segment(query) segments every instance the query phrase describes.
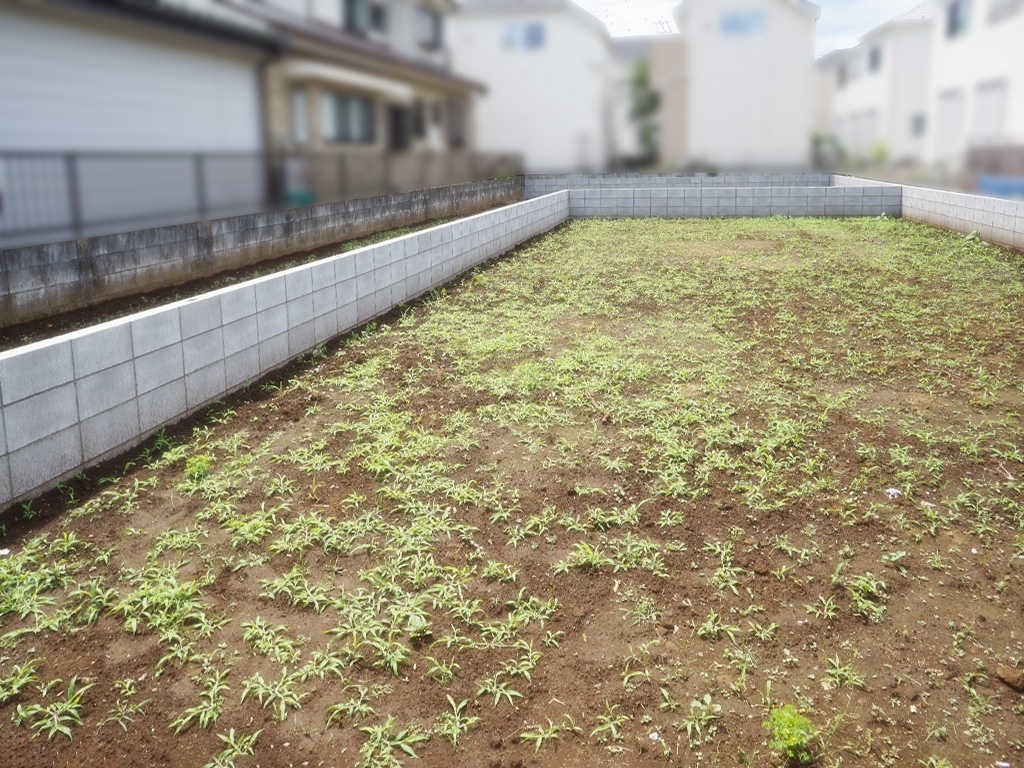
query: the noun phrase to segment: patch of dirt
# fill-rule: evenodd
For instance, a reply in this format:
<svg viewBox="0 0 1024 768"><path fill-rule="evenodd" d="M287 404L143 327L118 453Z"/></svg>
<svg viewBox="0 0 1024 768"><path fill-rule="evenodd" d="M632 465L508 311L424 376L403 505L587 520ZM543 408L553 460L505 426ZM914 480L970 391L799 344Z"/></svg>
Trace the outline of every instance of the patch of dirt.
<svg viewBox="0 0 1024 768"><path fill-rule="evenodd" d="M805 748L821 766L984 766L1019 763L1024 729L1020 619L1024 604L1024 450L1017 412L1024 331L1002 308L1020 299L1020 265L998 251L903 222L770 219L758 221L574 221L409 307L374 323L36 501L6 511L0 562L0 725L3 766L386 766L782 766L792 763L765 724L777 712L805 719ZM781 244L788 260L819 259L820 272L772 273L752 252ZM701 269L677 270L672 260L700 238ZM879 264L907 299L902 303L873 283ZM72 677L86 689L77 708L63 708ZM881 247L900 247L921 260L887 261ZM46 738L51 717L69 729ZM227 687L203 698L216 674Z"/></svg>

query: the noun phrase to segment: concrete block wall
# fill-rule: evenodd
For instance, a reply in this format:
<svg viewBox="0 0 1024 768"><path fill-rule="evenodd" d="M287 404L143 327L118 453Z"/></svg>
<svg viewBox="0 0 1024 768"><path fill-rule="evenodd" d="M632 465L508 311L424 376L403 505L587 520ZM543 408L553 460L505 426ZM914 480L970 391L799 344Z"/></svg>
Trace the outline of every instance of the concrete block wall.
<svg viewBox="0 0 1024 768"><path fill-rule="evenodd" d="M0 328L52 315L54 306L69 311L120 297L173 286L286 255L310 251L323 246L393 228L422 223L431 219L470 214L523 199L523 177L516 177L254 214L0 251Z"/></svg>
<svg viewBox="0 0 1024 768"><path fill-rule="evenodd" d="M941 190L903 186L903 217L909 219L919 221L966 234L976 230L983 240L1024 251L1024 201L1005 200Z"/></svg>
<svg viewBox="0 0 1024 768"><path fill-rule="evenodd" d="M645 189L569 189L570 218L690 217L695 218L720 217L750 217L780 215L799 216L877 216L883 213L894 217L901 214L901 189L897 186L890 189L882 187L803 187L722 188L708 187Z"/></svg>
<svg viewBox="0 0 1024 768"><path fill-rule="evenodd" d="M755 188L776 187L826 187L831 185L831 175L826 173L804 174L670 174L648 173L606 173L602 174L530 174L525 177L524 193L527 199L563 189L655 189L751 187Z"/></svg>
<svg viewBox="0 0 1024 768"><path fill-rule="evenodd" d="M558 225L569 216L569 192L560 192L481 214L38 343L0 353L0 508L38 493L88 467L122 451L163 427L264 375L310 349L440 285L464 271Z"/></svg>

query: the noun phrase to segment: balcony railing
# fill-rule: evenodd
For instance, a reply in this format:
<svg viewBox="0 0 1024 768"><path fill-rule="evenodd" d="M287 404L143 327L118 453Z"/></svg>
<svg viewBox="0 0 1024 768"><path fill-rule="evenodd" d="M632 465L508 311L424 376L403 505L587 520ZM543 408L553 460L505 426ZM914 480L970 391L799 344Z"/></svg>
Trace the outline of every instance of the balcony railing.
<svg viewBox="0 0 1024 768"><path fill-rule="evenodd" d="M519 158L463 152L437 153L127 153L87 152L52 153L0 151L0 248L37 244L256 212L465 182L520 172Z"/></svg>

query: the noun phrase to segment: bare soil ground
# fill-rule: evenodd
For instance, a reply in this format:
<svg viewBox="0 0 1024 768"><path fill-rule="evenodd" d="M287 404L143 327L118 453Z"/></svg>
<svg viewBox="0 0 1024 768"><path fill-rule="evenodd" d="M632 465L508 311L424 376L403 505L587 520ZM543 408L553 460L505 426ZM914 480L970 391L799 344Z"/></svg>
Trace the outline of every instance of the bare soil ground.
<svg viewBox="0 0 1024 768"><path fill-rule="evenodd" d="M5 515L0 570L0 761L4 766L648 766L1021 766L1024 762L1024 439L1019 418L1024 395L1024 272L1020 255L903 220L774 219L572 222L321 352L124 457Z"/></svg>

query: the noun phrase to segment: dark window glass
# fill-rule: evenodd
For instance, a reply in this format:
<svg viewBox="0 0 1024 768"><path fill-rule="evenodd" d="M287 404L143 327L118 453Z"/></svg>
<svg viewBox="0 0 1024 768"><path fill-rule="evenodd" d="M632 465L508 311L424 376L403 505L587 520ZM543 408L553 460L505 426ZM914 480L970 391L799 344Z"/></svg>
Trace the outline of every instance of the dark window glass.
<svg viewBox="0 0 1024 768"><path fill-rule="evenodd" d="M537 23L530 23L525 25L523 32L523 47L527 49L538 49L543 47L544 43L544 25Z"/></svg>
<svg viewBox="0 0 1024 768"><path fill-rule="evenodd" d="M880 46L875 46L870 50L869 59L869 70L872 72L876 72L880 70L882 63L882 50Z"/></svg>
<svg viewBox="0 0 1024 768"><path fill-rule="evenodd" d="M374 107L371 99L363 97L330 92L324 95L322 106L323 111L322 122L324 140L333 143L372 143L374 139Z"/></svg>
<svg viewBox="0 0 1024 768"><path fill-rule="evenodd" d="M953 38L961 35L967 32L969 25L972 4L972 0L954 0L947 8L946 28L947 36Z"/></svg>
<svg viewBox="0 0 1024 768"><path fill-rule="evenodd" d="M370 6L368 0L343 0L344 6L343 21L345 29L350 32L361 35L365 35L369 27L370 17Z"/></svg>
<svg viewBox="0 0 1024 768"><path fill-rule="evenodd" d="M378 4L372 4L370 7L370 15L369 22L371 28L379 32L387 32L387 8Z"/></svg>
<svg viewBox="0 0 1024 768"><path fill-rule="evenodd" d="M448 124L449 144L452 149L460 149L466 147L466 119L465 106L462 101L453 100L448 101Z"/></svg>
<svg viewBox="0 0 1024 768"><path fill-rule="evenodd" d="M388 143L390 149L394 151L403 151L410 147L412 139L412 109L402 105L388 105L389 136Z"/></svg>
<svg viewBox="0 0 1024 768"><path fill-rule="evenodd" d="M417 41L421 47L431 50L435 50L441 47L442 41L442 17L436 12L423 6L418 6L416 12L416 33Z"/></svg>
<svg viewBox="0 0 1024 768"><path fill-rule="evenodd" d="M423 138L426 132L425 106L423 100L417 99L414 103L413 107L412 122L414 135L418 138Z"/></svg>
<svg viewBox="0 0 1024 768"><path fill-rule="evenodd" d="M911 123L911 132L913 136L920 137L924 135L926 130L926 117L923 113L919 113L912 116Z"/></svg>

